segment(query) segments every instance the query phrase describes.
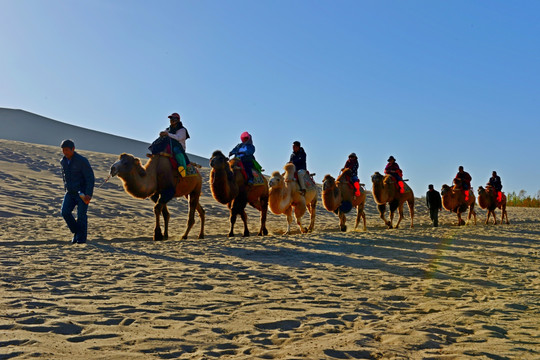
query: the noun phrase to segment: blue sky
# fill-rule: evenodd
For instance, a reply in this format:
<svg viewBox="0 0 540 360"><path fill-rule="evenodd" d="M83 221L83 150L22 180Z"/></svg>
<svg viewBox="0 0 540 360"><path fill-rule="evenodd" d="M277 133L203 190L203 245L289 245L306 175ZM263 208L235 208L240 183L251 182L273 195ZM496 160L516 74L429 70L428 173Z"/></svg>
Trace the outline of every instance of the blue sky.
<svg viewBox="0 0 540 360"><path fill-rule="evenodd" d="M389 155L394 155L417 196L423 195L431 182L437 188L452 181L460 164L473 176L473 188L486 183L494 169L501 175L505 191L525 190L532 196L540 190L540 168L537 164L540 153L540 40L540 1L237 1L0 0L0 107L22 109L71 124L149 142L153 141L168 124L167 114L178 111L191 136L187 143L187 151L207 158L216 148L227 152L236 145L243 130L252 133L258 159L268 174L283 167L290 157L293 140L300 140L308 155L308 168L319 183L327 172L336 177L351 151L359 155L361 180L371 188L370 174L383 170Z"/></svg>

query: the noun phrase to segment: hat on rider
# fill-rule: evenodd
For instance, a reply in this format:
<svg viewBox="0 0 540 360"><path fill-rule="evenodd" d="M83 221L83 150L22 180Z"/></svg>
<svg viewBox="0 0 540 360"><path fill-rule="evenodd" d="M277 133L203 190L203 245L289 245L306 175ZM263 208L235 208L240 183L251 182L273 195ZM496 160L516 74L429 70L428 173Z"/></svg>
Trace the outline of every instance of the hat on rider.
<svg viewBox="0 0 540 360"><path fill-rule="evenodd" d="M354 152L350 154L349 155L348 157L350 158L353 157L353 158L357 158L357 156Z"/></svg>
<svg viewBox="0 0 540 360"><path fill-rule="evenodd" d="M394 160L395 162L395 158L392 156L390 156L387 161L389 161Z"/></svg>
<svg viewBox="0 0 540 360"><path fill-rule="evenodd" d="M301 143L298 141L294 141L293 144L295 146L301 146Z"/></svg>
<svg viewBox="0 0 540 360"><path fill-rule="evenodd" d="M247 132L243 132L240 137L241 141L244 142L250 139L251 137L251 135L246 131Z"/></svg>
<svg viewBox="0 0 540 360"><path fill-rule="evenodd" d="M177 113L173 113L167 117L170 119L176 119L180 120L180 115Z"/></svg>
<svg viewBox="0 0 540 360"><path fill-rule="evenodd" d="M61 146L61 148L68 148L73 149L75 146L73 141L69 139L62 141Z"/></svg>

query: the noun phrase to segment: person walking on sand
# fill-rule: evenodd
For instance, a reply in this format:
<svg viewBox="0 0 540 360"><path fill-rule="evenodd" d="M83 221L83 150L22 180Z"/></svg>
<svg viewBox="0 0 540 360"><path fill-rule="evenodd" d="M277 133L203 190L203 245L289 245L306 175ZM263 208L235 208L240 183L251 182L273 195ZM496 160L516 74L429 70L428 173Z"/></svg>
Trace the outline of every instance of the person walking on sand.
<svg viewBox="0 0 540 360"><path fill-rule="evenodd" d="M64 155L60 162L62 167L62 174L65 191L61 209L61 213L67 224L70 230L74 235L71 243L85 243L87 239L87 228L88 224L87 217L87 209L93 194L94 184L95 180L93 171L89 162L86 158L76 152L74 142L68 139L63 141L61 144L62 151ZM77 219L71 214L77 205Z"/></svg>
<svg viewBox="0 0 540 360"><path fill-rule="evenodd" d="M428 187L428 190L426 194L426 203L430 213L430 217L432 221L433 227L438 227L438 214L442 209L442 202L440 194L438 191L434 190L434 187L431 183Z"/></svg>

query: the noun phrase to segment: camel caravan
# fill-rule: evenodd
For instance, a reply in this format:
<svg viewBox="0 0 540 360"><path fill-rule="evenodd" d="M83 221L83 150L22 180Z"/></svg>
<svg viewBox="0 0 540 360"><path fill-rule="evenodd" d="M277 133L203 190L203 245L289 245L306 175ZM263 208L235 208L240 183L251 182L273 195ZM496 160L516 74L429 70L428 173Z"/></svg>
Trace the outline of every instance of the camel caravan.
<svg viewBox="0 0 540 360"><path fill-rule="evenodd" d="M255 150L250 133L244 132L241 136L242 141L226 156L219 150L214 151L210 159L210 176L209 183L212 196L217 202L225 205L230 209L228 237L235 237L234 228L238 215L243 223L243 237L250 236L245 208L248 204L260 212L260 224L257 235L263 236L269 233L266 227L268 208L273 214L286 216L287 225L283 235L290 235L293 215L301 233L308 233L314 231L318 193L318 187L314 180L315 174L310 174L306 168L306 154L298 141L293 142L293 153L281 172L275 170L268 179L252 154ZM170 215L167 204L174 197L186 197L189 203L187 224L181 239L186 239L195 223L195 211L200 219L199 239L204 238L205 212L200 203L203 181L199 171L200 165L190 162L185 153L185 139L189 137L177 113L170 115L171 127L160 133L160 138L151 145L147 163L143 166L140 159L124 152L111 167L110 176L119 176L126 192L133 197L141 199L150 198L154 203L155 222L153 240L165 240L169 238L169 223ZM340 231L347 231L346 214L356 208L355 231L363 220L363 231L367 231L365 208L367 195L364 184L360 184L357 173L359 165L356 154L352 153L336 179L327 173L322 182L322 201L324 209L337 215ZM388 229L398 228L404 218L403 207L407 203L411 220L410 227L414 228L414 194L403 178L403 174L394 157L390 155L384 175L376 171L371 177L373 198L383 222ZM442 199L438 192L433 193L445 209L457 214L458 225L468 224L472 217L476 225L475 196L470 187L471 176L460 167L452 187L443 184L441 191ZM506 208L506 197L501 190L500 179L494 171L487 188L478 187L478 200L480 207L488 210L486 225L491 215L496 225L495 208L502 211L501 222L509 223ZM308 226L303 226L302 219L308 211L310 217ZM175 143L170 140L177 132L184 135ZM399 217L397 223L393 225L394 214L397 209ZM390 211L389 219L385 218L387 203ZM467 223L462 218L462 214L468 211ZM160 224L161 216L164 221L163 233Z"/></svg>

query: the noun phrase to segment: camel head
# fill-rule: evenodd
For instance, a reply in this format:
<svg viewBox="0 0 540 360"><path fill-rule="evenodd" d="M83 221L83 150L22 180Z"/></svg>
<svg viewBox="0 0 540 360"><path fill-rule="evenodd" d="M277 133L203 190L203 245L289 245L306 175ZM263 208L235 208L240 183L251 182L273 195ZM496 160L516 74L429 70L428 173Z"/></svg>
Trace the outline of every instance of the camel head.
<svg viewBox="0 0 540 360"><path fill-rule="evenodd" d="M335 185L336 187L335 180L331 175L328 174L324 176L323 183L323 191L326 191L335 187Z"/></svg>
<svg viewBox="0 0 540 360"><path fill-rule="evenodd" d="M123 153L119 156L119 160L112 165L110 171L110 175L113 177L117 175L121 177L122 175L130 172L134 169L138 172L140 176L144 176L146 172L142 166L139 158L135 158L134 156L130 154Z"/></svg>
<svg viewBox="0 0 540 360"><path fill-rule="evenodd" d="M441 191L441 195L443 195L443 197L446 193L447 194L451 191L451 187L446 184L442 185Z"/></svg>
<svg viewBox="0 0 540 360"><path fill-rule="evenodd" d="M268 183L270 188L280 188L284 186L284 180L282 176L279 171L274 171L272 174L272 176L269 181L269 183Z"/></svg>
<svg viewBox="0 0 540 360"><path fill-rule="evenodd" d="M479 195L480 194L481 194L485 192L486 190L481 186L479 186L477 191Z"/></svg>
<svg viewBox="0 0 540 360"><path fill-rule="evenodd" d="M226 167L228 167L228 158L219 150L217 150L212 153L212 155L210 159L210 166L215 169L222 169Z"/></svg>
<svg viewBox="0 0 540 360"><path fill-rule="evenodd" d="M382 182L384 179L384 175L380 174L379 172L375 172L371 177L372 182L373 184L382 183Z"/></svg>

